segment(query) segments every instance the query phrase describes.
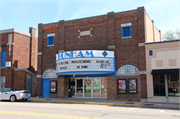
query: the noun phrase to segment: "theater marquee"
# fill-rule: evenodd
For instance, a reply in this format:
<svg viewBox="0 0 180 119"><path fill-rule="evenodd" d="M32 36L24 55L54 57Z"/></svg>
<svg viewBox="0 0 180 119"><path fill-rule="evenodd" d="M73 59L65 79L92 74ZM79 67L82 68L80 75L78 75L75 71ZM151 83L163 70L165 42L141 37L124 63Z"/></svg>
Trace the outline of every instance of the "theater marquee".
<svg viewBox="0 0 180 119"><path fill-rule="evenodd" d="M56 65L57 63L56 70L56 74L59 75L69 74L76 73L87 73L85 74L92 73L96 73L100 74L105 73L112 73L116 72L115 69L115 62L114 53L113 51L109 51L91 50L81 50L79 51L74 51L64 52L56 54Z"/></svg>

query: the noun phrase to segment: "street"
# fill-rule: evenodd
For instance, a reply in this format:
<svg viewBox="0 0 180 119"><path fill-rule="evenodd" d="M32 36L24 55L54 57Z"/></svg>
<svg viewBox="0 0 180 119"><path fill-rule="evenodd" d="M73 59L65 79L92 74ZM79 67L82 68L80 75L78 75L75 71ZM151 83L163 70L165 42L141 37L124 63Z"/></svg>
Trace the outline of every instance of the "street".
<svg viewBox="0 0 180 119"><path fill-rule="evenodd" d="M41 118L46 119L55 119L59 118L64 119L87 119L91 118L96 119L118 119L122 118L127 119L174 119L179 119L180 117L180 112L179 110L161 109L149 108L129 107L108 106L104 105L96 105L76 104L72 104L52 103L32 102L20 102L22 101L15 102L3 101L1 102L0 103L0 118L3 119L8 119L13 117L15 119L25 118L26 119L37 119Z"/></svg>

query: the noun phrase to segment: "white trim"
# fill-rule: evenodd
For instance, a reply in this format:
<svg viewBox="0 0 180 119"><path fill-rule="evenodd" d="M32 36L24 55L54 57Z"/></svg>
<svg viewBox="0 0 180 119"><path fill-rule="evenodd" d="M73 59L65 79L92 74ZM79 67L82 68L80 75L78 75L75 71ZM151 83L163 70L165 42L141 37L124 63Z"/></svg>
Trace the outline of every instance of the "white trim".
<svg viewBox="0 0 180 119"><path fill-rule="evenodd" d="M122 37L122 39L131 38L131 36L127 36L129 37Z"/></svg>
<svg viewBox="0 0 180 119"><path fill-rule="evenodd" d="M120 27L128 26L132 26L132 23L125 23L120 25L122 26Z"/></svg>
<svg viewBox="0 0 180 119"><path fill-rule="evenodd" d="M59 50L58 53L60 53L64 52L64 50Z"/></svg>
<svg viewBox="0 0 180 119"><path fill-rule="evenodd" d="M47 45L47 47L50 47L55 45Z"/></svg>
<svg viewBox="0 0 180 119"><path fill-rule="evenodd" d="M30 33L27 33L13 28L13 29L2 30L1 29L0 34L13 32L17 33L31 37L29 36L31 36Z"/></svg>
<svg viewBox="0 0 180 119"><path fill-rule="evenodd" d="M146 74L146 71L140 71L140 74Z"/></svg>
<svg viewBox="0 0 180 119"><path fill-rule="evenodd" d="M55 33L50 33L52 34L47 34L47 36L55 36Z"/></svg>
<svg viewBox="0 0 180 119"><path fill-rule="evenodd" d="M5 69L7 67L0 67L0 69Z"/></svg>
<svg viewBox="0 0 180 119"><path fill-rule="evenodd" d="M41 78L41 77L40 73L38 76L37 74L37 78Z"/></svg>
<svg viewBox="0 0 180 119"><path fill-rule="evenodd" d="M87 31L82 31L80 32L80 36L81 36L91 35L91 30L85 30Z"/></svg>
<svg viewBox="0 0 180 119"><path fill-rule="evenodd" d="M111 45L113 46L108 46L108 49L115 49L115 45Z"/></svg>
<svg viewBox="0 0 180 119"><path fill-rule="evenodd" d="M37 55L42 55L42 52L38 52Z"/></svg>
<svg viewBox="0 0 180 119"><path fill-rule="evenodd" d="M145 46L145 43L138 43L139 48L141 46Z"/></svg>

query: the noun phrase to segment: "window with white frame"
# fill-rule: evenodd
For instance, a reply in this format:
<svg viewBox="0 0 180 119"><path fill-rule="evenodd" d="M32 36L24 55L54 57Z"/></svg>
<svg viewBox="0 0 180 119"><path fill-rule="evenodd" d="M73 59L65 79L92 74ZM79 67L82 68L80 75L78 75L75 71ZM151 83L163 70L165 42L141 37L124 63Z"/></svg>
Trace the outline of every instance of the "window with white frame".
<svg viewBox="0 0 180 119"><path fill-rule="evenodd" d="M139 75L140 73L138 68L132 65L128 64L126 65L124 65L117 70L117 75L120 76L126 76Z"/></svg>
<svg viewBox="0 0 180 119"><path fill-rule="evenodd" d="M47 34L47 46L54 46L54 42L55 38L54 40L55 34L56 33L50 33L52 34Z"/></svg>
<svg viewBox="0 0 180 119"><path fill-rule="evenodd" d="M129 37L131 37L131 27L132 23L123 23L125 24L121 24L122 30L122 38Z"/></svg>
<svg viewBox="0 0 180 119"><path fill-rule="evenodd" d="M49 36L48 39L48 46L54 45L54 36Z"/></svg>
<svg viewBox="0 0 180 119"><path fill-rule="evenodd" d="M123 27L122 28L122 37L131 37L131 26L125 26Z"/></svg>
<svg viewBox="0 0 180 119"><path fill-rule="evenodd" d="M5 88L5 76L1 76L1 89Z"/></svg>

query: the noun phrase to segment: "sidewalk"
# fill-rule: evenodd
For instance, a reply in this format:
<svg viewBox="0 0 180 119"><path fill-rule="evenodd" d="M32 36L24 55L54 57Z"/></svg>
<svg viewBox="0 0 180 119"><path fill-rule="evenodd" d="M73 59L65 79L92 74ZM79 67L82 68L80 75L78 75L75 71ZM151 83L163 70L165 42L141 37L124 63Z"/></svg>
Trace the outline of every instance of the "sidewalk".
<svg viewBox="0 0 180 119"><path fill-rule="evenodd" d="M117 100L108 100L108 101L105 99L87 99L67 98L63 99L57 98L40 98L32 97L27 101L34 102L45 102L56 103L60 103L77 104L83 104L100 105L104 105L115 106L119 106L136 107L140 107L151 108L155 108L172 109L180 109L180 105L177 103L158 103L142 102L127 101L123 100L125 101Z"/></svg>

